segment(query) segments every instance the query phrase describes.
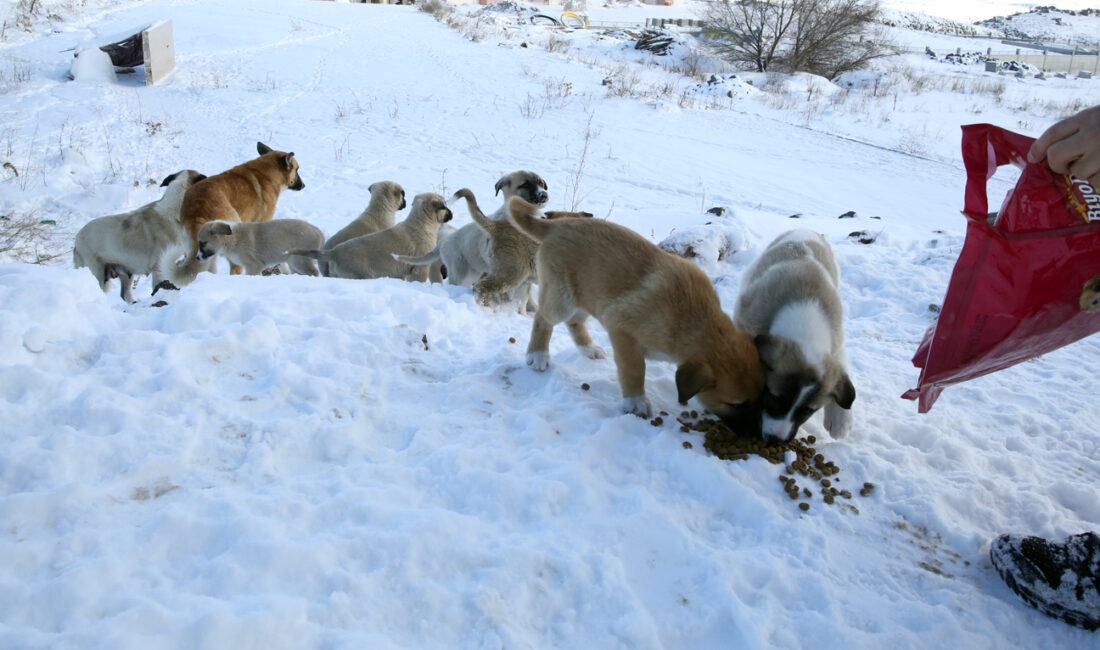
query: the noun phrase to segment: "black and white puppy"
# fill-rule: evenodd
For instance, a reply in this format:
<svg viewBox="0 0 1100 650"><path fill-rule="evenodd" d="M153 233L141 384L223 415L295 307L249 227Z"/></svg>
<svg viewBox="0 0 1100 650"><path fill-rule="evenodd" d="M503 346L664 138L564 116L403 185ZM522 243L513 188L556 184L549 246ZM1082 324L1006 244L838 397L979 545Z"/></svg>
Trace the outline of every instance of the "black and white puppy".
<svg viewBox="0 0 1100 650"><path fill-rule="evenodd" d="M776 238L750 267L743 278L735 316L736 325L753 336L766 374L766 385L760 401L762 411L761 434L770 445L789 441L814 413L824 407L824 426L833 438L845 437L852 425L851 407L855 397L855 389L849 377L842 318L842 305L838 290L839 273L832 250L822 235L801 228L787 232Z"/></svg>

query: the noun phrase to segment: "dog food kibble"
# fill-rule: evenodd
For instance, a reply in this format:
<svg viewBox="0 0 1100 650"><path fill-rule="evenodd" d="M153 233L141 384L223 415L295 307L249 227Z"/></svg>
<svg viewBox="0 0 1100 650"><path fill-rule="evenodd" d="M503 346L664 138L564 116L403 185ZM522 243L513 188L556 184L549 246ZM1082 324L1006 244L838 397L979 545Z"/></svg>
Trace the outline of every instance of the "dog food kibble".
<svg viewBox="0 0 1100 650"><path fill-rule="evenodd" d="M512 344L516 343L516 341L515 337L509 337L508 341L509 341L510 344Z"/></svg>
<svg viewBox="0 0 1100 650"><path fill-rule="evenodd" d="M686 449L691 449L693 448L693 444L689 441L684 441L682 446Z"/></svg>
<svg viewBox="0 0 1100 650"><path fill-rule="evenodd" d="M585 391L589 391L591 387L588 383L582 383L581 385L581 389Z"/></svg>
<svg viewBox="0 0 1100 650"><path fill-rule="evenodd" d="M769 446L759 437L740 435L731 430L721 420L700 418L697 411L682 411L678 418L681 432L697 431L705 435L704 448L713 455L726 460L744 460L754 456L762 457L773 464L782 466L784 472L778 476L784 491L792 501L797 501L801 511L808 511L815 491L819 492L821 500L827 504L839 504L856 513L858 509L840 500L851 500L852 494L850 490L838 488L840 468L815 448L816 436L810 435L802 439L796 438L784 444ZM868 497L874 486L871 482L865 482L859 494ZM820 486L820 490L813 490L809 485L798 485L799 478L813 482Z"/></svg>

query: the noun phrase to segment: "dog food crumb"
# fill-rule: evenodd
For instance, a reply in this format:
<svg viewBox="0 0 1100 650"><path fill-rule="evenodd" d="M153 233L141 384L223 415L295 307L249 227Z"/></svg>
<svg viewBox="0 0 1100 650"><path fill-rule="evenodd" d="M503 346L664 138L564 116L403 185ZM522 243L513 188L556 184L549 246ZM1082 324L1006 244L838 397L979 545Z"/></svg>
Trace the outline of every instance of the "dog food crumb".
<svg viewBox="0 0 1100 650"><path fill-rule="evenodd" d="M658 416L659 417L656 417L650 421L651 425L655 427L658 427L662 425L664 421L662 417Z"/></svg>
<svg viewBox="0 0 1100 650"><path fill-rule="evenodd" d="M509 341L510 344L515 344L516 342L516 341L515 337L509 337L508 341Z"/></svg>
<svg viewBox="0 0 1100 650"><path fill-rule="evenodd" d="M682 446L686 449L691 449L693 448L693 444L689 441L683 441Z"/></svg>
<svg viewBox="0 0 1100 650"><path fill-rule="evenodd" d="M582 383L581 385L581 389L585 391L589 391L591 387L588 383Z"/></svg>
<svg viewBox="0 0 1100 650"><path fill-rule="evenodd" d="M799 505L800 510L804 511L808 511L811 505L807 502L800 502Z"/></svg>
<svg viewBox="0 0 1100 650"><path fill-rule="evenodd" d="M839 480L840 468L815 448L816 436L810 435L804 439L796 438L784 444L769 446L759 437L741 435L731 430L721 420L706 418L700 419L697 411L683 411L678 418L683 432L694 431L705 434L704 448L718 458L731 461L747 459L754 456L761 457L782 468L778 477L784 491L792 501L800 501L799 506L804 512L810 506L804 499L813 498L813 491L808 487L798 485L796 477L801 476L810 479L821 486L820 492L824 503L842 505L857 515L859 510L840 500L853 498L851 491L838 489L835 485ZM859 494L867 496L874 486L867 481Z"/></svg>

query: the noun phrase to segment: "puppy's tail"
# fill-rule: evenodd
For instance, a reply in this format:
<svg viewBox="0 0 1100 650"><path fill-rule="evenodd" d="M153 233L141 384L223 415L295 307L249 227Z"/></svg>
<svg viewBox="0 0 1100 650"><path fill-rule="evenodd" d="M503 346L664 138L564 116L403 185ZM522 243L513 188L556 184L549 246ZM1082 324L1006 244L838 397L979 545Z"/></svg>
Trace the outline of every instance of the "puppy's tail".
<svg viewBox="0 0 1100 650"><path fill-rule="evenodd" d="M466 200L468 209L473 219L478 225L484 229L488 229L492 227L492 221L486 217L479 207L472 191L467 188L461 188L455 192L453 199L463 198Z"/></svg>
<svg viewBox="0 0 1100 650"><path fill-rule="evenodd" d="M541 218L538 207L518 196L513 196L508 203L508 215L513 224L523 233L537 242L541 242L549 235L553 228L552 221Z"/></svg>
<svg viewBox="0 0 1100 650"><path fill-rule="evenodd" d="M398 262L414 266L424 266L432 264L440 260L441 256L438 246L434 249L425 255L419 256L409 256L393 253L392 256Z"/></svg>
<svg viewBox="0 0 1100 650"><path fill-rule="evenodd" d="M328 261L328 251L317 249L292 249L285 251L286 255L307 257L321 261Z"/></svg>

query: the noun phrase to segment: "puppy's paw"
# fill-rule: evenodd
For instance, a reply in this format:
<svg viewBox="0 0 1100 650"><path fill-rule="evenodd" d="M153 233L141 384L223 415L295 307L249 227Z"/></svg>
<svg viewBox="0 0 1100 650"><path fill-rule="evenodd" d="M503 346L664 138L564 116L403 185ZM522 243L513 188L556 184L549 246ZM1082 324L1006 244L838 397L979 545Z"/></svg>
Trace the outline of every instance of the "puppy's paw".
<svg viewBox="0 0 1100 650"><path fill-rule="evenodd" d="M824 410L823 423L825 428L834 439L840 439L846 437L852 425L853 418L851 410L845 409L834 403L830 403L825 406Z"/></svg>
<svg viewBox="0 0 1100 650"><path fill-rule="evenodd" d="M648 399L645 395L637 396L624 397L622 403L624 413L636 415L643 418L649 418L652 413L652 407Z"/></svg>
<svg viewBox="0 0 1100 650"><path fill-rule="evenodd" d="M598 345L594 344L587 344L589 345L578 346L581 353L589 359L605 359L607 355L604 349Z"/></svg>
<svg viewBox="0 0 1100 650"><path fill-rule="evenodd" d="M550 356L548 351L537 351L535 352L529 352L526 357L526 363L537 371L544 371L550 366Z"/></svg>

